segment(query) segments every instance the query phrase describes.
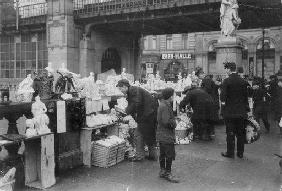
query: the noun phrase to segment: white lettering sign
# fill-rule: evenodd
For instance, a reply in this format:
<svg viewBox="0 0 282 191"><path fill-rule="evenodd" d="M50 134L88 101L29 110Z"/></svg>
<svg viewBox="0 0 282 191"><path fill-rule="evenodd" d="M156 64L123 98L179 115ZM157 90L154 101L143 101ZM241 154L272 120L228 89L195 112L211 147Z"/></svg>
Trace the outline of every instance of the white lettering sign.
<svg viewBox="0 0 282 191"><path fill-rule="evenodd" d="M192 59L192 55L189 53L163 53L165 54L161 54L161 59L163 60L178 59Z"/></svg>

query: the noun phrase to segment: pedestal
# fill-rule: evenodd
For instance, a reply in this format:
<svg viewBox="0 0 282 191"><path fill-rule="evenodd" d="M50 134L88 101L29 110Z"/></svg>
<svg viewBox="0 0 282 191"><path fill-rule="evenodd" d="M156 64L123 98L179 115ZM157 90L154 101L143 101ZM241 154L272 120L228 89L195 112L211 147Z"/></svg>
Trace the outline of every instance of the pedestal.
<svg viewBox="0 0 282 191"><path fill-rule="evenodd" d="M242 67L242 51L243 47L240 41L237 37L222 37L217 41L219 42L215 45L216 51L216 68L217 74L225 74L224 63L227 62L232 62L236 63L237 68L240 67Z"/></svg>

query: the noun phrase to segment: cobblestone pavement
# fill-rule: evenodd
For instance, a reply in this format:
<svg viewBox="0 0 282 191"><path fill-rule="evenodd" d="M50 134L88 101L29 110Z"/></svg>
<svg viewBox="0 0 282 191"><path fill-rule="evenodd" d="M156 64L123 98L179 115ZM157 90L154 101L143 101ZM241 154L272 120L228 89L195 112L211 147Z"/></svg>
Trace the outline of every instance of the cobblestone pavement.
<svg viewBox="0 0 282 191"><path fill-rule="evenodd" d="M66 172L57 179L57 184L48 190L53 191L109 191L182 191L276 191L280 191L281 180L278 163L280 159L272 154L277 153L282 155L281 137L278 133L278 129L272 128L269 134L262 133L261 139L253 144L246 145L244 159L234 158L236 159L229 159L221 157L220 152L225 150L225 126L218 126L216 129L216 138L211 142L196 141L188 145L180 145L176 146L177 156L173 164L173 172L180 178L181 182L177 184L170 183L165 180L158 178L159 166L158 162L145 161L136 163L125 161L117 165L110 168L101 168L93 167L89 169L85 168L74 169Z"/></svg>

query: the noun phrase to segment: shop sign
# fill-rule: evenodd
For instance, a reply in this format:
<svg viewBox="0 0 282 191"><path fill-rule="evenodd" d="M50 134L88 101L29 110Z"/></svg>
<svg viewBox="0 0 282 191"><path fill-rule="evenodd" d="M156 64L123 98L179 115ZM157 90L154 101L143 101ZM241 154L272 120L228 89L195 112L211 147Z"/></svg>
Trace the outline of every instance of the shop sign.
<svg viewBox="0 0 282 191"><path fill-rule="evenodd" d="M192 57L193 56L189 53L164 53L162 54L161 55L161 59L164 60L179 59L191 59Z"/></svg>
<svg viewBox="0 0 282 191"><path fill-rule="evenodd" d="M154 64L152 63L146 63L146 73L148 74L152 74L153 72L153 68Z"/></svg>

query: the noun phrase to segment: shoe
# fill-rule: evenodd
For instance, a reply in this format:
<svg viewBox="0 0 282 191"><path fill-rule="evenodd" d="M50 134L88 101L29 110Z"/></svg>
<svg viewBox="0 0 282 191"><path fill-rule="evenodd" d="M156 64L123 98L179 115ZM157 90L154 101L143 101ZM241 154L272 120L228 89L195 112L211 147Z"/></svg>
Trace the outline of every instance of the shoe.
<svg viewBox="0 0 282 191"><path fill-rule="evenodd" d="M166 178L167 174L167 171L165 169L161 169L159 173L159 177L162 178Z"/></svg>
<svg viewBox="0 0 282 191"><path fill-rule="evenodd" d="M132 157L127 159L131 162L140 162L144 159L139 159L135 157Z"/></svg>
<svg viewBox="0 0 282 191"><path fill-rule="evenodd" d="M239 158L243 158L243 153L238 153L237 151L237 157Z"/></svg>
<svg viewBox="0 0 282 191"><path fill-rule="evenodd" d="M165 177L166 179L167 180L172 183L179 183L180 182L176 177L171 174L173 173L167 173L167 176Z"/></svg>
<svg viewBox="0 0 282 191"><path fill-rule="evenodd" d="M234 158L234 154L232 155L231 155L226 152L222 152L221 154L223 157L230 158Z"/></svg>

